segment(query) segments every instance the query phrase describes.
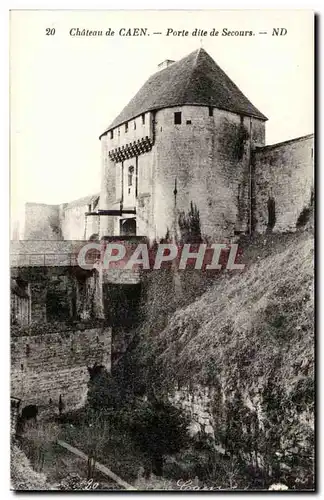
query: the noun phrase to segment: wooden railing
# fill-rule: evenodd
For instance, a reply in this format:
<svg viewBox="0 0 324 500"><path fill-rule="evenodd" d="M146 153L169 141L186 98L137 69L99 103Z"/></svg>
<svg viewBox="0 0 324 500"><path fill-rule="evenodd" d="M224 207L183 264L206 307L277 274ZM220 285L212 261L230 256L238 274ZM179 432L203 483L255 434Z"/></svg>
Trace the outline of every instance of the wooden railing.
<svg viewBox="0 0 324 500"><path fill-rule="evenodd" d="M103 474L105 475L127 490L136 490L136 488L125 481L113 472L107 467L95 461L94 463L94 467ZM88 462L90 457L80 450L74 447L63 441L59 440L58 439L57 444L59 445L72 453L87 462Z"/></svg>
<svg viewBox="0 0 324 500"><path fill-rule="evenodd" d="M10 267L28 267L32 266L39 267L70 266L77 266L78 264L77 258L79 254L75 253L10 253ZM94 264L98 258L94 255L92 260L91 258L91 253L89 252L86 260L88 264Z"/></svg>

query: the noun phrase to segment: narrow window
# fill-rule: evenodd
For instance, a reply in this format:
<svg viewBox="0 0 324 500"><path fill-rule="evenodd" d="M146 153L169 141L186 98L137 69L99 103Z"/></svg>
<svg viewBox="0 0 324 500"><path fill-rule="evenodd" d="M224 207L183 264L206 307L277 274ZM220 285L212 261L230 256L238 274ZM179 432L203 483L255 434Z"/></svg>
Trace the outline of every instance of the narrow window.
<svg viewBox="0 0 324 500"><path fill-rule="evenodd" d="M187 120L186 123L187 125L191 125L192 121L191 123L191 120Z"/></svg>
<svg viewBox="0 0 324 500"><path fill-rule="evenodd" d="M115 184L116 200L118 201L122 198L123 186L123 168L120 164L116 164L115 175Z"/></svg>
<svg viewBox="0 0 324 500"><path fill-rule="evenodd" d="M145 114L140 115L142 116L142 123L144 126L145 122Z"/></svg>
<svg viewBox="0 0 324 500"><path fill-rule="evenodd" d="M268 222L267 229L270 233L271 232L275 225L276 221L275 200L273 199L275 198L269 197L267 205L268 205Z"/></svg>
<svg viewBox="0 0 324 500"><path fill-rule="evenodd" d="M311 150L311 158L313 158L313 147Z"/></svg>
<svg viewBox="0 0 324 500"><path fill-rule="evenodd" d="M135 178L135 196L137 199L138 195L138 156L135 157L136 161Z"/></svg>
<svg viewBox="0 0 324 500"><path fill-rule="evenodd" d="M120 136L120 129L118 127L118 136Z"/></svg>
<svg viewBox="0 0 324 500"><path fill-rule="evenodd" d="M182 113L180 112L175 112L174 115L174 124L181 124L181 117Z"/></svg>
<svg viewBox="0 0 324 500"><path fill-rule="evenodd" d="M128 185L129 187L133 185L133 181L134 167L132 166L130 166L128 170Z"/></svg>
<svg viewBox="0 0 324 500"><path fill-rule="evenodd" d="M89 204L88 207L88 212L91 212L91 204Z"/></svg>
<svg viewBox="0 0 324 500"><path fill-rule="evenodd" d="M209 116L212 117L213 115L213 107L209 106Z"/></svg>
<svg viewBox="0 0 324 500"><path fill-rule="evenodd" d="M26 356L29 357L30 353L30 348L29 344L26 344Z"/></svg>
<svg viewBox="0 0 324 500"><path fill-rule="evenodd" d="M110 133L110 139L113 139L113 130L111 130Z"/></svg>
<svg viewBox="0 0 324 500"><path fill-rule="evenodd" d="M134 121L134 130L136 130L136 121Z"/></svg>
<svg viewBox="0 0 324 500"><path fill-rule="evenodd" d="M129 132L128 131L128 122L126 122L125 125L125 133Z"/></svg>

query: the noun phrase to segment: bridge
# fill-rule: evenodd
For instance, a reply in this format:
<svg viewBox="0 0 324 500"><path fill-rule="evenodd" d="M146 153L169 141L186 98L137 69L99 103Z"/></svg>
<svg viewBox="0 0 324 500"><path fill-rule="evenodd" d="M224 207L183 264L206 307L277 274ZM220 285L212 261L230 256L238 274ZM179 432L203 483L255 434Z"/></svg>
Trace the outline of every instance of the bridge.
<svg viewBox="0 0 324 500"><path fill-rule="evenodd" d="M20 240L11 242L10 251L10 266L12 270L12 276L22 268L63 268L70 267L79 268L78 257L80 251L83 247L91 242L84 240ZM119 266L108 270L103 270L101 275L102 283L127 284L134 284L139 283L141 279L139 270L125 270ZM99 241L92 242L101 245L103 252L106 245L110 243L117 243L126 245L128 256L140 242L145 242L147 238L140 236L108 236ZM97 263L100 257L99 250L88 250L86 257L86 263L91 265Z"/></svg>
<svg viewBox="0 0 324 500"><path fill-rule="evenodd" d="M10 247L10 267L44 267L77 266L77 257L82 247L89 242L88 241L72 240L67 241L45 240L20 240L18 241L12 241ZM94 255L92 255L93 263L94 263L96 259ZM88 258L91 259L91 253Z"/></svg>

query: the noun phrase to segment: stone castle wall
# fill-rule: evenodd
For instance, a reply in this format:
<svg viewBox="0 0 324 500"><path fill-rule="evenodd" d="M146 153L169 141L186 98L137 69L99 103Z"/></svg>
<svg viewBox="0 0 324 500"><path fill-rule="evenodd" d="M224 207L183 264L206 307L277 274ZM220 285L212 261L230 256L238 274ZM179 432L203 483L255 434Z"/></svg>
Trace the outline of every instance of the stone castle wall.
<svg viewBox="0 0 324 500"><path fill-rule="evenodd" d="M88 271L82 269L77 266L57 266L49 267L30 266L19 268L12 268L10 277L14 280L22 281L28 289L28 297L29 324L45 324L54 322L77 321L89 320L91 318L102 318L101 280L99 274L96 270ZM19 318L19 310L15 316Z"/></svg>
<svg viewBox="0 0 324 500"><path fill-rule="evenodd" d="M151 239L155 237L152 220L153 216L152 197L152 172L154 157L153 150L122 160L118 158L112 159L108 154L115 151L119 148L123 149L134 143L138 144L148 139L154 144L154 113L148 112L128 122L127 131L124 124L116 128L101 138L102 157L102 164L100 204L100 209L119 209L121 201L124 208L132 208L136 205L136 214L137 234L147 236ZM101 217L100 224L100 236L120 234L120 217ZM134 167L133 185L129 194L128 179L128 167ZM138 189L135 194L134 186L137 181ZM121 218L134 217L131 215L125 215Z"/></svg>
<svg viewBox="0 0 324 500"><path fill-rule="evenodd" d="M118 216L84 217L89 208L88 201L57 206L26 204L26 239L68 239L87 240L94 234L104 235L120 235L120 219L136 217L136 234L146 236L152 241L180 229L176 227L180 212L189 212L191 202L199 209L202 234L214 240L231 240L238 234L252 231L263 232L269 227L269 199L274 201L275 219L274 231L294 231L301 211L309 206L313 184L313 135L265 147L265 121L213 108L194 106L182 106L145 113L145 119L141 116L129 121L127 127L123 124L101 138L102 158L102 181L99 205L101 209L119 209L122 203L124 209L136 208L136 216L132 214ZM174 124L174 115L177 111L181 113L181 125ZM136 149L136 156L120 157L131 148ZM133 168L133 184L129 186L128 173Z"/></svg>
<svg viewBox="0 0 324 500"><path fill-rule="evenodd" d="M313 159L314 141L313 134L281 143L260 148L256 148L254 160L254 208L255 228L257 232L264 232L268 229L269 215L269 200L273 200L274 204L275 220L273 231L278 232L294 231L299 217L303 209L311 205L312 192L314 185Z"/></svg>
<svg viewBox="0 0 324 500"><path fill-rule="evenodd" d="M22 399L21 407L31 404L38 404L40 412L47 412L58 413L58 402L61 395L65 411L80 407L85 403L89 375L87 367L93 367L95 363L105 366L110 372L111 340L111 329L98 326L96 327L73 326L63 323L55 325L42 325L22 328L12 326L11 331L11 396Z"/></svg>
<svg viewBox="0 0 324 500"><path fill-rule="evenodd" d="M211 237L223 237L231 239L235 232L245 231L248 225L249 209L249 170L252 147L264 144L264 122L259 120L216 109L212 109L212 117L208 107L190 106L158 110L152 118L154 130L150 131L153 145L151 150L140 155L116 162L109 157L109 152L114 151L118 142L125 148L131 141L129 129L133 122L129 122L127 133L121 125L117 138L107 135L102 138L102 171L101 208L119 209L121 199L127 206L127 174L129 166L137 165L138 189L136 204L137 234L147 235L149 239L162 238L169 232L173 230L178 218L179 211L189 211L191 201L196 204L200 212L202 232ZM109 218L102 229L102 233L119 235L119 217ZM182 112L181 124L174 125L174 112ZM177 188L176 207L174 194L175 184Z"/></svg>
<svg viewBox="0 0 324 500"><path fill-rule="evenodd" d="M99 233L99 217L95 216L85 216L85 212L92 211L93 208L89 202L84 204L76 205L67 205L62 212L61 223L63 239L66 240L88 240L92 236Z"/></svg>
<svg viewBox="0 0 324 500"><path fill-rule="evenodd" d="M33 240L58 240L62 239L59 205L52 205L33 203L27 203L25 209L25 220L24 239Z"/></svg>
<svg viewBox="0 0 324 500"><path fill-rule="evenodd" d="M59 240L88 240L90 237L99 233L99 217L95 216L85 216L85 213L94 210L94 205L93 201L97 198L95 196L84 199L67 204L52 205L33 203L27 203L25 209L25 221L24 240L48 240L52 241Z"/></svg>
<svg viewBox="0 0 324 500"><path fill-rule="evenodd" d="M59 397L61 396L66 411L84 405L89 377L87 367L93 367L93 364L104 365L109 372L111 364L111 328L104 322L101 307L101 289L99 285L99 277L97 271L87 272L75 266L57 266L49 267L27 266L19 268L12 268L11 278L16 284L12 293L14 297L24 286L25 294L14 306L16 310L12 311L11 336L11 396L22 400L21 408L32 403L40 406L40 411L57 413ZM28 319L18 313L26 305L22 301L28 304ZM30 247L33 242L25 242ZM45 247L46 242L38 242ZM57 246L62 246L62 242L57 242Z"/></svg>
<svg viewBox="0 0 324 500"><path fill-rule="evenodd" d="M172 230L175 206L174 187L177 182L176 210L188 213L191 201L196 205L200 213L201 228L202 234L214 239L233 238L236 232L246 231L248 224L249 170L251 150L253 145L264 145L264 122L259 120L216 109L212 109L212 117L208 107L186 106L177 108L171 108L158 111L156 115L156 160L153 164L155 230L158 237L163 237L168 229ZM182 125L174 125L174 112L182 112Z"/></svg>

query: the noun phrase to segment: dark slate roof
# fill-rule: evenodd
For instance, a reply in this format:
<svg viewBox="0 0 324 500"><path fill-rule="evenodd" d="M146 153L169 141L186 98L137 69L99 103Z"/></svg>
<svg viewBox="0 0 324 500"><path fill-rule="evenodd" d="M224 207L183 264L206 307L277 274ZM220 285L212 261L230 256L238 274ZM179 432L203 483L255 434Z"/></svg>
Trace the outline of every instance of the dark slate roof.
<svg viewBox="0 0 324 500"><path fill-rule="evenodd" d="M152 75L100 137L112 129L140 115L145 112L170 107L185 105L211 106L243 115L252 116L264 120L268 120L244 95L234 83L207 53L204 49L200 48L179 61Z"/></svg>

